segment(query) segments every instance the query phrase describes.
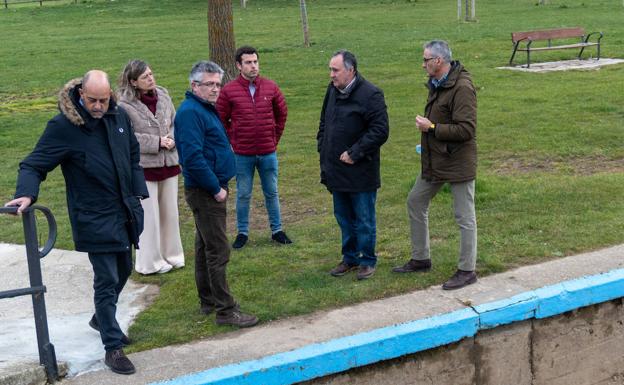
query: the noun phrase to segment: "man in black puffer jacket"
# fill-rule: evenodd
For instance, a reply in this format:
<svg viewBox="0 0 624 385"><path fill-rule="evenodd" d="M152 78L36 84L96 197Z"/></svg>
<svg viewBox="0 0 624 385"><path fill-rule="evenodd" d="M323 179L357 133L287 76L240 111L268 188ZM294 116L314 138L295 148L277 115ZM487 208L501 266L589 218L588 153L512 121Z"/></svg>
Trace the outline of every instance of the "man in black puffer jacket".
<svg viewBox="0 0 624 385"><path fill-rule="evenodd" d="M117 373L130 374L136 372L134 367L121 348L131 342L121 330L116 319L116 306L119 295L132 271L132 246L137 247L139 236L143 228L143 211L139 200L148 196L142 169L139 165L140 151L128 117L124 111L118 108L112 98L108 76L103 71L93 70L86 73L82 79L75 79L67 83L59 95L60 113L49 121L45 130L33 151L20 164L15 198L5 206L17 206L20 213L37 200L40 184L53 169L60 165L65 179L68 210L76 250L87 252L94 271L94 291L95 313L88 325L99 331L106 351L105 364Z"/></svg>
<svg viewBox="0 0 624 385"><path fill-rule="evenodd" d="M355 56L348 51L341 50L334 54L329 63L331 82L328 87L323 104L317 140L320 157L321 181L333 195L334 213L342 233L342 260L339 265L330 271L331 276L342 276L350 271L358 269L357 277L360 281L373 275L377 259L375 252L376 236L375 204L377 190L380 186L380 148L388 138L389 133L387 109L382 91L362 77L357 71L357 62Z"/></svg>

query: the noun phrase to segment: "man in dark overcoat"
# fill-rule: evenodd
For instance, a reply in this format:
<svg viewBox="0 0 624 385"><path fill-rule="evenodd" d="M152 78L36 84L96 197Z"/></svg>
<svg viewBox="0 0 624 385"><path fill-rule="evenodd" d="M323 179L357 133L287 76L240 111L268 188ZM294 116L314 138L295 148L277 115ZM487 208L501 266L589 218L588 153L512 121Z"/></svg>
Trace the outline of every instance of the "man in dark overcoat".
<svg viewBox="0 0 624 385"><path fill-rule="evenodd" d="M375 208L377 189L381 186L380 177L380 148L387 140L389 133L387 109L382 91L362 77L357 70L357 60L351 52L342 50L335 53L330 60L329 67L331 81L327 89L321 113L317 142L320 159L321 181L332 194L335 216L342 233L342 260L329 274L338 277L357 269L357 280L367 279L374 274L377 258L375 253L376 237L376 217Z"/></svg>
<svg viewBox="0 0 624 385"><path fill-rule="evenodd" d="M76 250L87 252L94 271L94 291L95 313L90 322L90 326L99 331L106 351L105 362L115 373L130 374L135 372L134 366L124 353L123 346L131 342L122 331L116 319L117 300L132 271L132 246L137 247L139 236L143 228L143 211L139 200L148 196L142 169L139 165L140 150L129 119L125 112L117 106L113 99L107 74L96 69L86 73L82 79L75 79L67 83L59 94L59 114L49 121L45 130L34 149L20 164L15 197L5 206L18 206L19 213L38 200L40 184L53 169L60 165L65 180L68 211Z"/></svg>

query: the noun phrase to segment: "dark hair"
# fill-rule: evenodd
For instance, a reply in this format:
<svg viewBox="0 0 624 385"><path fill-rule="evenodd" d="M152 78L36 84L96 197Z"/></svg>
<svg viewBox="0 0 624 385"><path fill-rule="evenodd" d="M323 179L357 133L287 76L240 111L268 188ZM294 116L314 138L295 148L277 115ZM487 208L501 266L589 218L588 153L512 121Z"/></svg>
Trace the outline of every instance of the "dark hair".
<svg viewBox="0 0 624 385"><path fill-rule="evenodd" d="M240 46L242 47L238 48L235 54L235 61L240 64L242 64L242 55L246 54L253 55L251 54L256 54L256 55L259 60L259 55L257 51L254 47L248 46Z"/></svg>
<svg viewBox="0 0 624 385"><path fill-rule="evenodd" d="M124 68L118 79L118 94L128 99L137 98L139 97L139 91L134 87L132 85L131 80L138 80L139 76L143 74L149 67L149 64L144 61L136 59L133 59L128 62Z"/></svg>
<svg viewBox="0 0 624 385"><path fill-rule="evenodd" d="M354 70L354 72L357 72L357 60L354 54L347 50L342 49L337 51L332 55L332 58L340 55L342 56L345 69L350 70L352 67Z"/></svg>

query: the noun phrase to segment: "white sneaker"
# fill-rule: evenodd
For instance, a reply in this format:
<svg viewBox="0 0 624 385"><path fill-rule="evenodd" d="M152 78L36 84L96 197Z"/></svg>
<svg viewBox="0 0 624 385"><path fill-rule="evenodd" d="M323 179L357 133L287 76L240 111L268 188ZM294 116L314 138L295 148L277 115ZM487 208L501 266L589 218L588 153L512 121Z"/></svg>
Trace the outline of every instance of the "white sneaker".
<svg viewBox="0 0 624 385"><path fill-rule="evenodd" d="M165 264L155 273L162 274L166 273L172 270L173 266L169 264Z"/></svg>

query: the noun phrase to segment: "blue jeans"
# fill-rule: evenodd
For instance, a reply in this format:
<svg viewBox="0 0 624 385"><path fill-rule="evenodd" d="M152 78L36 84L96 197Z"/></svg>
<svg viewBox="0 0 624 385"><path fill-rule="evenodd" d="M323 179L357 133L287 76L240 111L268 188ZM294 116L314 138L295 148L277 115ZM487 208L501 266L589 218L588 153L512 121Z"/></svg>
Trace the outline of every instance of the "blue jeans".
<svg viewBox="0 0 624 385"><path fill-rule="evenodd" d="M334 214L342 233L342 248L343 262L349 265L375 266L377 259L375 254L376 236L376 216L375 211L376 191L366 192L343 192L333 191Z"/></svg>
<svg viewBox="0 0 624 385"><path fill-rule="evenodd" d="M237 197L236 203L237 223L238 233L245 234L249 234L249 211L252 194L254 173L256 168L260 177L269 221L271 230L273 234L282 230L279 199L278 192L278 161L276 152L264 155L236 155L236 175Z"/></svg>

